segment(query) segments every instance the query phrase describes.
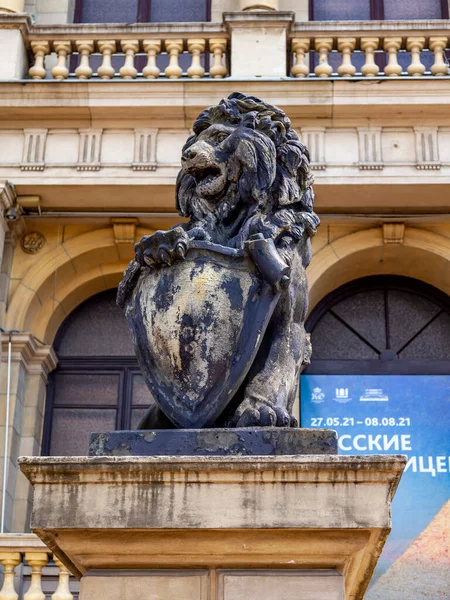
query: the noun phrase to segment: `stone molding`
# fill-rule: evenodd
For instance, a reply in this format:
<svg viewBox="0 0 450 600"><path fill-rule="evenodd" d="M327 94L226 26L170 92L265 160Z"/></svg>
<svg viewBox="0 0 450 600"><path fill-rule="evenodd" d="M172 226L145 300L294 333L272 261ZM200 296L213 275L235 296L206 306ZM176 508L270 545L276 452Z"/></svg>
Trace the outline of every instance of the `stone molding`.
<svg viewBox="0 0 450 600"><path fill-rule="evenodd" d="M123 482L146 483L156 482L160 484L185 483L211 484L230 483L244 483L256 486L262 482L271 484L287 482L298 482L310 484L324 483L343 484L372 484L381 483L389 485L389 498L394 495L406 462L406 457L399 455L342 456L338 455L301 455L296 456L268 456L258 457L258 468L255 476L255 456L212 456L112 457L34 457L21 459L21 469L33 484L40 483L50 484L69 481L75 473L79 483L98 483L107 486L111 483Z"/></svg>
<svg viewBox="0 0 450 600"><path fill-rule="evenodd" d="M21 363L28 373L41 375L46 383L49 374L56 368L58 361L53 347L49 345L44 345L37 341L35 337L29 333L13 333L11 338L12 346L11 363ZM8 352L9 334L5 333L0 337L1 345L1 362L7 362L8 356Z"/></svg>

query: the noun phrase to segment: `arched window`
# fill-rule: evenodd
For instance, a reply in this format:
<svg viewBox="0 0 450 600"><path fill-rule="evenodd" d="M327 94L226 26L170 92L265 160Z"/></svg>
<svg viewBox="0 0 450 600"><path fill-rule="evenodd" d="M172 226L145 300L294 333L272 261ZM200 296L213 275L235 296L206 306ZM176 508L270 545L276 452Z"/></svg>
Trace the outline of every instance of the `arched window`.
<svg viewBox="0 0 450 600"><path fill-rule="evenodd" d="M303 373L344 374L450 374L450 304L448 296L431 286L411 278L396 276L373 276L354 281L334 291L316 306L309 318L306 326L311 335L313 350L311 364Z"/></svg>
<svg viewBox="0 0 450 600"><path fill-rule="evenodd" d="M150 393L144 382L139 369L125 318L115 303L116 290L110 290L92 297L76 308L63 322L56 336L54 345L58 358L58 366L49 379L42 451L43 455L88 455L89 432L135 428L152 400Z"/></svg>

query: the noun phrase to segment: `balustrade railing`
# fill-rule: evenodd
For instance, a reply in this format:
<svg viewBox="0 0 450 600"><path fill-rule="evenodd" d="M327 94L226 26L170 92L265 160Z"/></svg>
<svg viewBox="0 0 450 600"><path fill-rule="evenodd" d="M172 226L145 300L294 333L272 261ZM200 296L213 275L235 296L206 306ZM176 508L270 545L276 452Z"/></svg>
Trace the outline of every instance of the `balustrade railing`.
<svg viewBox="0 0 450 600"><path fill-rule="evenodd" d="M334 22L296 23L291 31L290 46L292 58L290 73L294 78L328 78L333 76L347 78L358 76L370 78L378 76L395 77L403 76L412 77L420 77L425 75L442 76L449 76L449 64L446 54L449 44L450 31L447 21L379 21L358 22Z"/></svg>
<svg viewBox="0 0 450 600"><path fill-rule="evenodd" d="M236 28L233 19L220 23L157 23L126 25L107 24L33 25L28 17L0 15L0 25L20 27L29 58L28 78L35 80L115 80L200 79L204 78L221 79L234 73L229 58L233 52L233 67L240 77L256 78L254 52L271 53L270 43L258 43L265 39L263 25L257 20L246 19L244 28ZM449 65L446 53L449 48L450 28L447 20L411 21L353 21L291 22L287 19L282 22L286 28L289 60L279 71L292 78L304 79L396 77L420 78L424 76L449 77ZM236 55L237 48L248 48L242 56ZM243 37L248 34L248 44L243 42ZM284 50L280 55L280 60L284 61ZM261 36L255 35L259 28Z"/></svg>
<svg viewBox="0 0 450 600"><path fill-rule="evenodd" d="M228 74L227 61L228 34L220 24L196 24L186 23L184 27L165 24L166 28L154 25L137 26L81 25L57 27L35 27L28 40L32 61L29 71L30 78L37 80L52 78L56 80L64 80L71 78L82 80L97 78L105 80L112 79L156 79L164 77L168 79L179 79L183 77L198 79L205 77L216 79L223 78Z"/></svg>
<svg viewBox="0 0 450 600"><path fill-rule="evenodd" d="M53 600L73 600L74 597L70 590L69 582L72 577L70 573L57 557L33 534L1 534L0 539L0 563L3 567L3 574L0 573L0 600L45 600L47 596L43 589L43 572L47 566L52 566L58 569L58 581L54 588L54 592L49 596ZM19 574L20 566L23 572ZM31 571L28 576L27 571Z"/></svg>

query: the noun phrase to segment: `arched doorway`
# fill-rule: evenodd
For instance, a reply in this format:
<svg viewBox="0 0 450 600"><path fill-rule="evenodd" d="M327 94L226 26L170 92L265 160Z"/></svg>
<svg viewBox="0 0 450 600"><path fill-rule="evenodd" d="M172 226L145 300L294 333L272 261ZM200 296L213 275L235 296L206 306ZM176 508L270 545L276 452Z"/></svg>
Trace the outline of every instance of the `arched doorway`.
<svg viewBox="0 0 450 600"><path fill-rule="evenodd" d="M98 294L85 301L68 315L57 332L54 345L58 358L58 366L49 378L42 450L42 455L88 455L89 432L135 428L152 400L139 369L127 325L121 310L115 304L116 289L112 289Z"/></svg>

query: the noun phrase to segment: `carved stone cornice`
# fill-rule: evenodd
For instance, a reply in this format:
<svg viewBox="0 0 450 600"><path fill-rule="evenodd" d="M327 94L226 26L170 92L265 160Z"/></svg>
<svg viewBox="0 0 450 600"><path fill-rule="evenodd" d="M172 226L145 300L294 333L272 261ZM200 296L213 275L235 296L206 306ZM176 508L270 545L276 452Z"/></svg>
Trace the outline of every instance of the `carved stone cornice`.
<svg viewBox="0 0 450 600"><path fill-rule="evenodd" d="M56 368L58 360L52 345L44 345L37 341L35 337L29 333L13 333L11 337L12 347L11 362L16 363L21 363L29 374L39 374L47 381L48 375ZM5 363L8 359L8 353L9 333L2 333L1 338L1 361Z"/></svg>

